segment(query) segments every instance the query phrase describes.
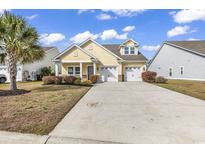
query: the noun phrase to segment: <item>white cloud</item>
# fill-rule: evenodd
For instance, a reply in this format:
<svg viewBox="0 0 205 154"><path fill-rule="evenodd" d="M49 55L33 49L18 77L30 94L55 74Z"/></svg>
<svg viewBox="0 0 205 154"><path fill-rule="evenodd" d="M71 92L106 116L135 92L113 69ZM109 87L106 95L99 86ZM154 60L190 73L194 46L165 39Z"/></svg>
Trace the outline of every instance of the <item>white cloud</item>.
<svg viewBox="0 0 205 154"><path fill-rule="evenodd" d="M98 18L96 19L103 20L109 20L115 18L113 17L112 16L108 14L103 13L101 14L100 14L96 16Z"/></svg>
<svg viewBox="0 0 205 154"><path fill-rule="evenodd" d="M183 35L184 34L196 32L196 30L191 30L189 26L185 25L186 26L177 26L174 28L168 31L167 34L168 37L171 37L179 35Z"/></svg>
<svg viewBox="0 0 205 154"><path fill-rule="evenodd" d="M187 39L190 41L196 41L201 39L192 38Z"/></svg>
<svg viewBox="0 0 205 154"><path fill-rule="evenodd" d="M142 9L106 9L108 10L103 10L101 11L107 12L111 12L118 16L123 17L128 17L137 16L137 15L142 13L146 10Z"/></svg>
<svg viewBox="0 0 205 154"><path fill-rule="evenodd" d="M127 33L133 31L135 28L135 26L126 26L125 29L124 27L122 31Z"/></svg>
<svg viewBox="0 0 205 154"><path fill-rule="evenodd" d="M173 11L169 12L169 15L173 15L176 14L176 11Z"/></svg>
<svg viewBox="0 0 205 154"><path fill-rule="evenodd" d="M115 31L117 30L111 29L107 30L103 31L103 32L100 37L103 41L104 40L119 39L120 40L127 39L127 33L121 34L119 34Z"/></svg>
<svg viewBox="0 0 205 154"><path fill-rule="evenodd" d="M89 31L84 31L86 32L76 34L76 35L70 38L70 42L71 41L74 43L80 43L89 38L97 39L99 35L97 34L90 33Z"/></svg>
<svg viewBox="0 0 205 154"><path fill-rule="evenodd" d="M187 9L179 11L177 13L173 15L173 18L176 23L192 23L190 22L200 20L205 21L205 9Z"/></svg>
<svg viewBox="0 0 205 154"><path fill-rule="evenodd" d="M55 43L61 41L65 39L65 36L63 34L59 33L53 33L49 34L46 33L42 34L40 36L40 43L41 43L45 45L49 45L53 43Z"/></svg>
<svg viewBox="0 0 205 154"><path fill-rule="evenodd" d="M80 14L87 12L89 12L94 13L95 11L96 10L88 9L80 9L80 11L79 9L77 13Z"/></svg>
<svg viewBox="0 0 205 154"><path fill-rule="evenodd" d="M141 48L146 51L155 51L159 49L160 45L154 45L156 46L149 45L145 45Z"/></svg>
<svg viewBox="0 0 205 154"><path fill-rule="evenodd" d="M36 14L33 15L25 17L28 18L26 19L32 20L36 18L37 17L39 16Z"/></svg>

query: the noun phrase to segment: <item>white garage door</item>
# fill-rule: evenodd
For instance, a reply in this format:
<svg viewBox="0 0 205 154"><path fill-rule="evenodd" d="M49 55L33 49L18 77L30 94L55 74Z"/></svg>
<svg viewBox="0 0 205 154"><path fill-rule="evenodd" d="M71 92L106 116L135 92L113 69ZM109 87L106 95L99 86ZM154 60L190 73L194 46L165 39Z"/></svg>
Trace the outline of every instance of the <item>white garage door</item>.
<svg viewBox="0 0 205 154"><path fill-rule="evenodd" d="M109 67L101 67L100 70L100 75L101 81L106 82L114 81L118 81L118 72L117 67L109 66L111 67L107 66Z"/></svg>
<svg viewBox="0 0 205 154"><path fill-rule="evenodd" d="M141 71L140 67L125 67L125 81L141 81L141 75L142 71Z"/></svg>
<svg viewBox="0 0 205 154"><path fill-rule="evenodd" d="M9 72L8 71L8 67L4 65L0 66L0 74L2 74L6 76L7 78L7 82L10 82ZM21 65L17 65L17 76L16 80L18 81L22 81L22 66Z"/></svg>

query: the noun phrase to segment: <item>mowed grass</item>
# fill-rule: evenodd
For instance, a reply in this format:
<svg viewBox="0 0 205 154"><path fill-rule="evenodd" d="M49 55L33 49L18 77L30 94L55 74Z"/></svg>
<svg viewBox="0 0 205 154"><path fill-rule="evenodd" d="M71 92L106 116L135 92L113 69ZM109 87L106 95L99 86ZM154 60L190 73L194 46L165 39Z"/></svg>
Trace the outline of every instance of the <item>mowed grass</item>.
<svg viewBox="0 0 205 154"><path fill-rule="evenodd" d="M41 135L48 134L79 100L89 89L90 87L81 86L61 85L42 85L42 82L28 82L26 83L18 83L18 88L26 90L30 92L24 94L12 96L0 96L0 130L13 131L25 133L32 133ZM8 90L9 84L0 84L0 92L1 94Z"/></svg>
<svg viewBox="0 0 205 154"><path fill-rule="evenodd" d="M205 100L205 82L201 81L197 81L183 80L168 80L167 84L157 84L158 86L169 89L175 91L194 97L204 100Z"/></svg>

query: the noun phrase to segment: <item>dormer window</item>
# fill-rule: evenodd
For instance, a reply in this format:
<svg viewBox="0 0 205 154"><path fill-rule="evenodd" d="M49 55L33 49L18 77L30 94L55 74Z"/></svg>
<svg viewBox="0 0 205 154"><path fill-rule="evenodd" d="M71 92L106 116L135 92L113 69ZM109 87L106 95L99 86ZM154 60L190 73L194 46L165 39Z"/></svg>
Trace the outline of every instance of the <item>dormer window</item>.
<svg viewBox="0 0 205 154"><path fill-rule="evenodd" d="M130 46L132 47L129 46L125 46L124 49L124 54L127 55L135 54L135 47Z"/></svg>
<svg viewBox="0 0 205 154"><path fill-rule="evenodd" d="M129 47L124 47L124 54L129 54Z"/></svg>
<svg viewBox="0 0 205 154"><path fill-rule="evenodd" d="M130 54L135 54L135 47L130 47Z"/></svg>

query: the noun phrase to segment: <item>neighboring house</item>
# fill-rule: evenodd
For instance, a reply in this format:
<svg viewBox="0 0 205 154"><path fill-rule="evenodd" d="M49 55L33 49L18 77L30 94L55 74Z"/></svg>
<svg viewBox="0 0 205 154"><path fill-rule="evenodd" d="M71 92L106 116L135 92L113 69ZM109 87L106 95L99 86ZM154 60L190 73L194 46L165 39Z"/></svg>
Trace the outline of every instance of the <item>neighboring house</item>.
<svg viewBox="0 0 205 154"><path fill-rule="evenodd" d="M44 47L43 49L45 53L45 54L44 58L38 61L32 62L34 63L24 64L18 64L17 67L17 81L35 80L37 79L37 75L41 74L40 73L40 69L43 67L52 67L50 68L54 69L54 61L53 63L52 58L58 54L59 54L59 52L57 48L53 47ZM7 79L7 83L8 82L10 81L8 69L7 65L1 64L0 65L0 74L2 74L6 75Z"/></svg>
<svg viewBox="0 0 205 154"><path fill-rule="evenodd" d="M146 69L145 66L147 60L139 51L139 44L131 39L126 41L121 44L111 44L103 45L98 43L90 38L85 41L79 45L74 44L69 47L63 52L58 55L53 59L56 63L56 75L59 75L59 68L61 68L61 75L79 76L82 79L90 79L90 75L99 75L101 82L112 81L141 81L141 73Z"/></svg>
<svg viewBox="0 0 205 154"><path fill-rule="evenodd" d="M163 76L170 79L174 79L195 80L205 80L205 41L166 41L161 47L157 53L152 60L148 67L148 70L156 72L159 76Z"/></svg>

